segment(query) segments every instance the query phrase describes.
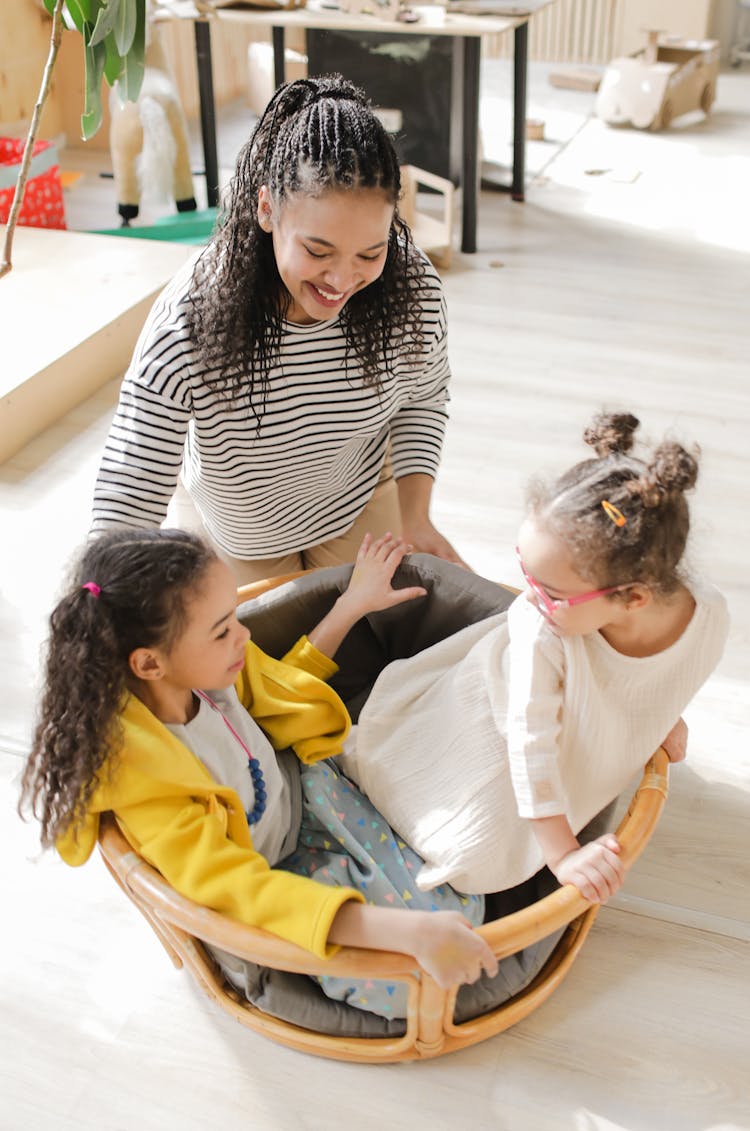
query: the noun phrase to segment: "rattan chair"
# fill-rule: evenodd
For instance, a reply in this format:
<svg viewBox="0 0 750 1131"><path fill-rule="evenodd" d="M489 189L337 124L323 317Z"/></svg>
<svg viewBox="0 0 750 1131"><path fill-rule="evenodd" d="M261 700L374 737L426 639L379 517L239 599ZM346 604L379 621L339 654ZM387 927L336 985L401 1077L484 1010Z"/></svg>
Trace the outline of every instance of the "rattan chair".
<svg viewBox="0 0 750 1131"><path fill-rule="evenodd" d="M111 874L149 922L177 968L186 965L206 994L244 1026L292 1048L329 1058L375 1063L426 1059L461 1049L500 1033L532 1012L547 999L568 972L596 917L598 905L589 904L572 885L560 888L528 907L478 928L500 960L565 929L539 974L518 995L475 1019L456 1024L454 1013L458 985L444 991L429 976L418 972L413 958L401 954L342 947L334 957L324 960L263 930L246 926L181 896L131 848L110 815L101 822L99 850ZM327 1035L272 1016L249 1003L226 979L206 947L214 947L262 967L301 974L405 982L408 988L408 1011L403 1036L358 1037ZM630 866L646 847L665 803L668 785L668 757L661 747L649 760L630 805L617 830L625 866ZM241 588L239 598L243 602L291 578L286 577Z"/></svg>

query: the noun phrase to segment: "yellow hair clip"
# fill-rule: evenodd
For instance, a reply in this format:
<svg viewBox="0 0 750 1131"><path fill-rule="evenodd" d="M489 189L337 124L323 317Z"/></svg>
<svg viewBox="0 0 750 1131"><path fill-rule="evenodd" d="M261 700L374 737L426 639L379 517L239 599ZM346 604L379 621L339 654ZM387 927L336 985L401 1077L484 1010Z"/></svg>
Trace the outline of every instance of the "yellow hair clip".
<svg viewBox="0 0 750 1131"><path fill-rule="evenodd" d="M627 521L626 517L622 513L619 509L607 500L602 500L601 505L607 515L617 527L621 527L625 525Z"/></svg>

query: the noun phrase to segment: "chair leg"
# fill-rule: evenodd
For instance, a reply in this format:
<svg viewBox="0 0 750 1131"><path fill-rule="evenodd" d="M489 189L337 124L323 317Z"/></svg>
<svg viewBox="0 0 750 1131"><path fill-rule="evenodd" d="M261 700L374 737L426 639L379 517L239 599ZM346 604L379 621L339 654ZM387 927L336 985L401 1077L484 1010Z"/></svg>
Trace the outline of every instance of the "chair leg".
<svg viewBox="0 0 750 1131"><path fill-rule="evenodd" d="M421 980L419 999L418 1034L414 1046L421 1055L428 1057L438 1055L445 1042L444 1018L446 1009L446 1001L447 991L441 989L433 979L423 974Z"/></svg>

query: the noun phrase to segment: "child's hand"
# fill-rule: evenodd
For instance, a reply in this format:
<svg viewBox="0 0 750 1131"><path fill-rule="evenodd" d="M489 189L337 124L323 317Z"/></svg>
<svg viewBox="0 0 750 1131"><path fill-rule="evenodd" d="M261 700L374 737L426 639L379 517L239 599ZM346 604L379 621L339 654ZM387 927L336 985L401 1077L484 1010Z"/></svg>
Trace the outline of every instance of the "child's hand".
<svg viewBox="0 0 750 1131"><path fill-rule="evenodd" d="M621 888L625 877L625 869L619 856L620 846L615 835L607 834L565 855L552 869L560 884L573 884L587 900L593 903L604 903Z"/></svg>
<svg viewBox="0 0 750 1131"><path fill-rule="evenodd" d="M489 946L458 911L417 912L408 911L416 932L411 948L421 968L444 989L456 984L473 983L485 972L491 977L497 973L498 961Z"/></svg>
<svg viewBox="0 0 750 1131"><path fill-rule="evenodd" d="M677 762L685 760L688 735L688 729L684 719L680 718L661 744L668 756L670 762Z"/></svg>
<svg viewBox="0 0 750 1131"><path fill-rule="evenodd" d="M385 609L425 595L427 591L419 586L400 589L394 589L391 584L394 573L404 557L413 547L389 533L375 541L369 533L364 537L358 553L348 588L339 600L356 619L369 613Z"/></svg>
<svg viewBox="0 0 750 1131"><path fill-rule="evenodd" d="M363 539L348 587L338 598L330 611L317 626L308 633L308 639L322 653L333 658L346 635L357 621L368 613L392 607L426 594L426 590L419 586L395 590L390 584L396 569L411 547L389 533L374 542L368 533Z"/></svg>
<svg viewBox="0 0 750 1131"><path fill-rule="evenodd" d="M421 968L444 989L456 984L476 982L483 970L492 977L498 972L498 962L489 946L458 911L438 911L434 912L368 905L351 901L342 905L336 914L328 934L329 941L336 944L395 951L413 956Z"/></svg>

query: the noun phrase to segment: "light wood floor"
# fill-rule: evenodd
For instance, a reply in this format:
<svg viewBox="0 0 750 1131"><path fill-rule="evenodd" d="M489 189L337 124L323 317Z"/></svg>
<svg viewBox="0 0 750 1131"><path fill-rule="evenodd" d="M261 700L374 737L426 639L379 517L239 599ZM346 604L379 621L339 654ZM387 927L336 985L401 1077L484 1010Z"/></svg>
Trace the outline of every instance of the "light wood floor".
<svg viewBox="0 0 750 1131"><path fill-rule="evenodd" d="M690 759L673 770L671 797L657 834L618 900L603 910L570 976L549 1002L514 1030L467 1052L424 1064L374 1068L315 1060L266 1042L219 1015L168 962L155 938L94 860L78 873L38 852L34 829L14 818L15 782L31 726L39 645L64 563L86 534L92 483L117 391L114 382L0 468L3 544L0 663L0 780L6 914L1 953L0 1126L15 1131L198 1131L215 1127L286 1131L475 1128L481 1131L735 1131L749 1128L750 772L747 736L750 719L750 535L747 521L750 418L748 311L750 70L722 74L714 116L682 120L663 136L606 130L582 108L575 129L551 149L523 207L500 195L482 195L479 255L460 256L446 277L454 383L451 423L434 507L437 521L480 573L518 583L512 549L529 475L560 470L585 453L578 437L592 412L603 405L627 408L641 416L646 434L657 439L666 430L703 446L702 474L694 505L693 564L724 589L734 623L723 663L689 709ZM558 110L551 88L533 110Z"/></svg>

